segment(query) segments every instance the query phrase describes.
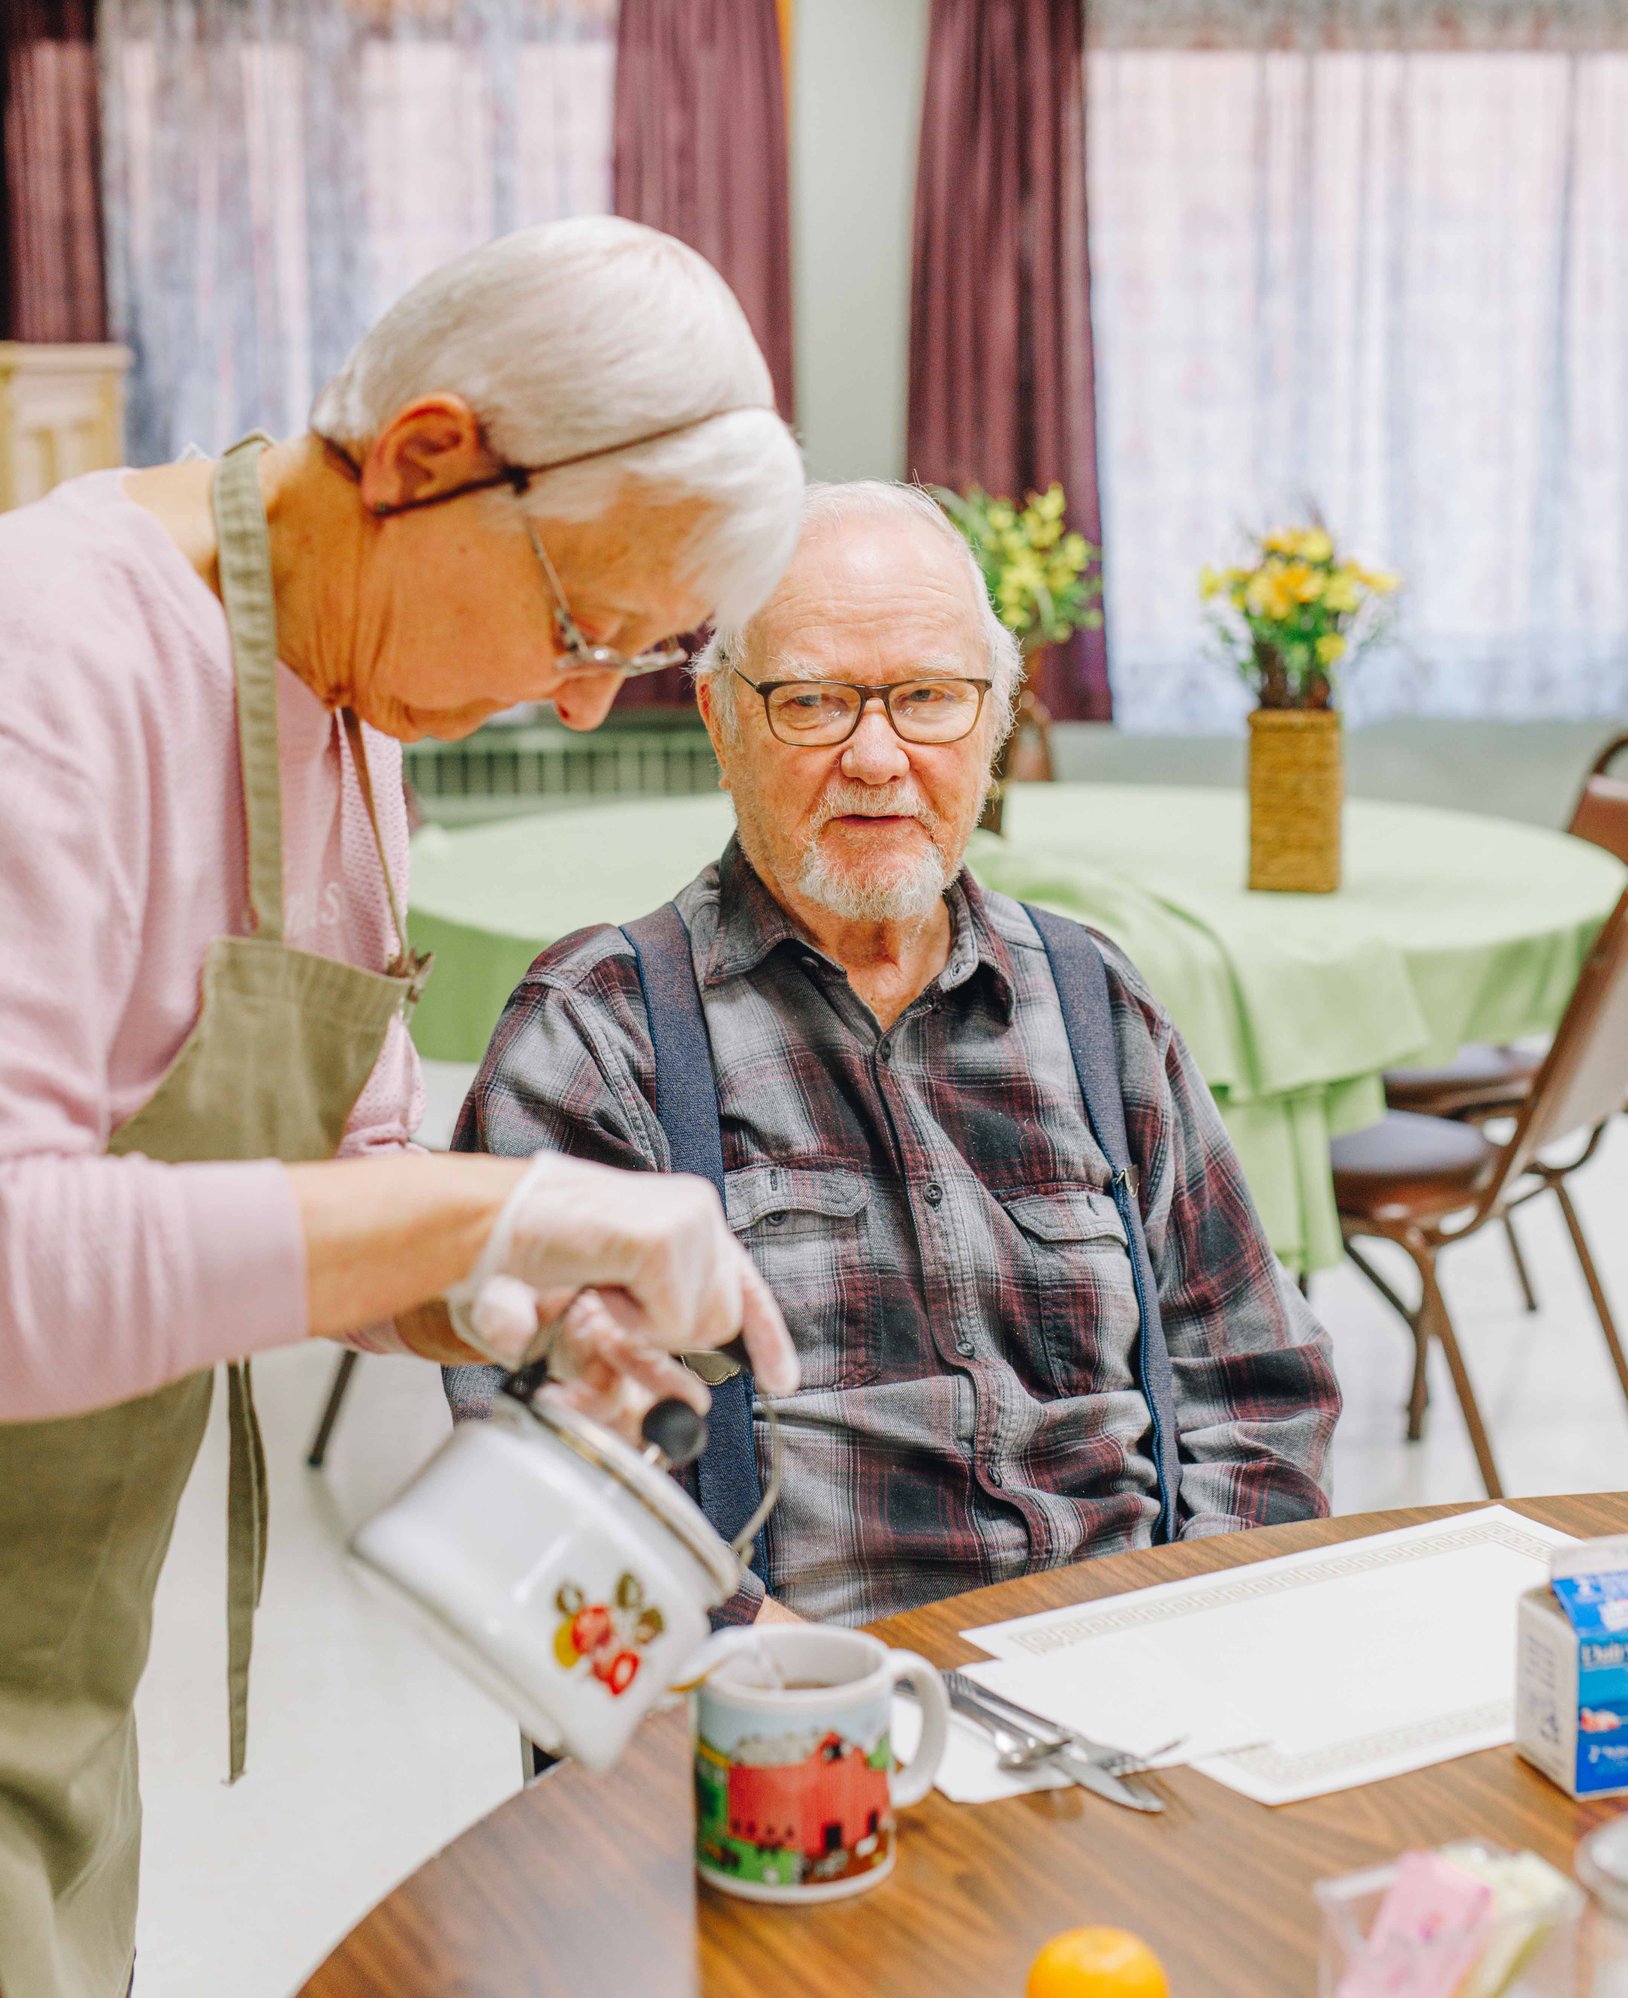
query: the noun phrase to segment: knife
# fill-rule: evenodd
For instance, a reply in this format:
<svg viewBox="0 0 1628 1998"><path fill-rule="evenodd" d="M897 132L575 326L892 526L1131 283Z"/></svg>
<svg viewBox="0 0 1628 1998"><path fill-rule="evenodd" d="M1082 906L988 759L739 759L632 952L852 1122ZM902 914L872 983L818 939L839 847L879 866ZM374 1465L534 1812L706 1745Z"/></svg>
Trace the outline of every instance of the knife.
<svg viewBox="0 0 1628 1998"><path fill-rule="evenodd" d="M1144 1770L1182 1745L1183 1737L1177 1737L1150 1753L1139 1754L1096 1741L1016 1703L994 1689L959 1671L944 1674L947 1686L954 1681L994 1716L1005 1720L1034 1739L1069 1748L1081 1758L1113 1775L1126 1775Z"/></svg>
<svg viewBox="0 0 1628 1998"><path fill-rule="evenodd" d="M1001 1756L1002 1766L1012 1770L1057 1768L1073 1782L1117 1804L1140 1811L1158 1813L1165 1809L1164 1802L1147 1790L1130 1783L1077 1748L1067 1732L1036 1716L1019 1718L1025 1710L1006 1713L995 1710L995 1701L981 1685L952 1670L943 1675L952 1706L996 1739L1009 1741L1014 1746Z"/></svg>
<svg viewBox="0 0 1628 1998"><path fill-rule="evenodd" d="M1087 1760L1066 1746L1046 1753L1029 1766L1040 1768L1057 1767L1078 1785L1112 1802L1141 1812L1160 1813L1165 1809L1164 1801L1142 1786L1109 1773L1100 1764Z"/></svg>

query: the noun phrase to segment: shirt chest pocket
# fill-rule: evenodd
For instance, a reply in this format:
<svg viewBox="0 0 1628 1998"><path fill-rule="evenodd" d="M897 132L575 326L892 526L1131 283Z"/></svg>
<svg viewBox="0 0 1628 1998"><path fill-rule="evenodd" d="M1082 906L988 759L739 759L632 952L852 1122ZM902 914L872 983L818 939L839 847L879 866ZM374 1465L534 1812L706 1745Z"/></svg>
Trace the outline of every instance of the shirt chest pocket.
<svg viewBox="0 0 1628 1998"><path fill-rule="evenodd" d="M1111 1194L1076 1186L1002 1195L1000 1201L1013 1228L1018 1284L1023 1303L1022 1364L1035 1391L1063 1398L1135 1387L1139 1316L1125 1227Z"/></svg>
<svg viewBox="0 0 1628 1998"><path fill-rule="evenodd" d="M801 1365L803 1392L856 1386L875 1379L879 1366L879 1289L868 1237L869 1188L860 1173L841 1168L754 1165L726 1173L726 1205L729 1222L768 1284L785 1316Z"/></svg>

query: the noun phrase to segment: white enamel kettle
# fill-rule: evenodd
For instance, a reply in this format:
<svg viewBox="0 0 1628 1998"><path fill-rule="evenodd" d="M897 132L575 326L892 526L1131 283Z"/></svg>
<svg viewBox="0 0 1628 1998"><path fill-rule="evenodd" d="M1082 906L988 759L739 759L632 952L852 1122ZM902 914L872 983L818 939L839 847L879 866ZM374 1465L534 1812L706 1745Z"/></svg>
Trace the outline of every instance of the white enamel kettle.
<svg viewBox="0 0 1628 1998"><path fill-rule="evenodd" d="M667 1471L693 1462L707 1445L706 1421L679 1400L659 1402L645 1419L643 1453L585 1415L535 1396L544 1379L541 1365L505 1379L488 1420L463 1423L391 1502L356 1532L350 1550L362 1573L497 1701L541 1747L601 1770L614 1765L641 1717L676 1682L709 1633L708 1611L736 1592L755 1536L779 1494L779 1448L771 1407L771 1473L760 1506L731 1546Z"/></svg>

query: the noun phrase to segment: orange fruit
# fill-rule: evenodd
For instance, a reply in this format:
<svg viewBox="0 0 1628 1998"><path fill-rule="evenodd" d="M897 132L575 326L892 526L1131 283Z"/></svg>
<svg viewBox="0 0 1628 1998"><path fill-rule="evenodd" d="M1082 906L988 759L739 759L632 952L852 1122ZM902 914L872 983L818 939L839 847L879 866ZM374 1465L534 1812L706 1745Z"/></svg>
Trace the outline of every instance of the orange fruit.
<svg viewBox="0 0 1628 1998"><path fill-rule="evenodd" d="M1117 1927L1089 1926L1066 1931L1050 1940L1032 1961L1027 1980L1024 1998L1168 1998L1169 1986L1160 1962L1140 1937Z"/></svg>

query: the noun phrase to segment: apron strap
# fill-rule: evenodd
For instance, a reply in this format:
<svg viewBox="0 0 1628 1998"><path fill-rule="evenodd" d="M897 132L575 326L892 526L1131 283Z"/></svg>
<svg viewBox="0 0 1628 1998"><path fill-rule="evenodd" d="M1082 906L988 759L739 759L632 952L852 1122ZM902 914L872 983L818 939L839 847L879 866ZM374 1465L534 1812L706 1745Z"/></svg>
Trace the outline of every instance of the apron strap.
<svg viewBox="0 0 1628 1998"><path fill-rule="evenodd" d="M211 486L222 594L231 644L238 709L238 736L246 814L249 896L256 938L279 945L284 935L282 824L278 713L276 613L266 516L258 478L259 459L271 440L257 432L232 447L218 463ZM229 1730L229 1782L236 1782L245 1768L248 1684L255 1612L260 1598L266 1553L267 1491L264 1454L247 1362L228 1365L229 1484L228 1489L227 1604Z"/></svg>
<svg viewBox="0 0 1628 1998"><path fill-rule="evenodd" d="M248 1682L253 1639L253 1619L262 1594L267 1545L268 1495L263 1443L254 1402L249 1362L227 1364L229 1450L227 1615L230 1752L228 1781L234 1783L245 1772Z"/></svg>
<svg viewBox="0 0 1628 1998"><path fill-rule="evenodd" d="M372 786L365 740L359 719L351 708L341 710L344 730L363 799L389 903L398 949L387 969L387 975L407 981L403 1005L404 1018L410 1019L427 981L434 954L415 952L409 943L405 920L383 843Z"/></svg>
<svg viewBox="0 0 1628 1998"><path fill-rule="evenodd" d="M256 937L281 943L284 931L282 827L278 726L276 614L266 518L258 477L259 459L269 440L258 433L233 446L219 462L211 485L222 593L231 643L238 707L238 734L246 814L249 895Z"/></svg>
<svg viewBox="0 0 1628 1998"><path fill-rule="evenodd" d="M405 964L412 958L403 915L382 838L371 780L366 746L360 721L354 711L348 707L341 710L341 717L384 881L399 952L398 962Z"/></svg>

